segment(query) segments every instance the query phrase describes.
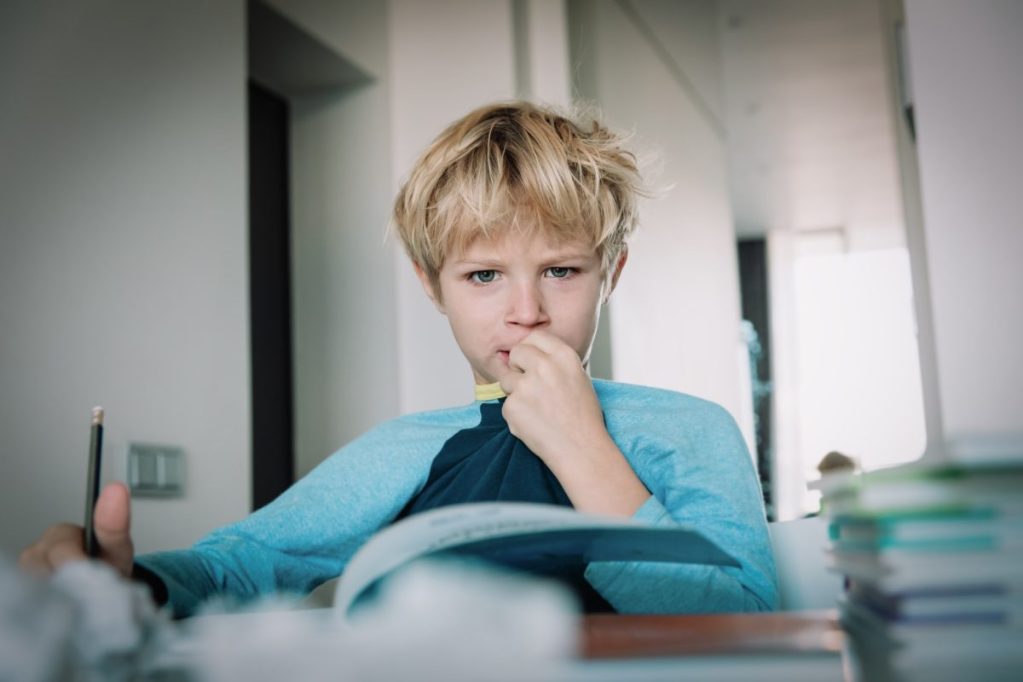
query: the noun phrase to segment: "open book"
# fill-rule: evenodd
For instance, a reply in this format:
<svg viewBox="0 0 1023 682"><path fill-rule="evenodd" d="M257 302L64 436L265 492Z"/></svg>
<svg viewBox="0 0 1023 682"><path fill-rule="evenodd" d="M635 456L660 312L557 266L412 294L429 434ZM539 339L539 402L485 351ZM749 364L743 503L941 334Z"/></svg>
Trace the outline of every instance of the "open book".
<svg viewBox="0 0 1023 682"><path fill-rule="evenodd" d="M334 602L335 608L345 615L363 594L394 571L418 559L440 555L454 555L481 559L523 569L598 561L646 561L739 566L735 559L692 527L655 527L631 519L584 514L567 507L530 503L484 502L448 506L411 516L380 531L355 553L341 578Z"/></svg>

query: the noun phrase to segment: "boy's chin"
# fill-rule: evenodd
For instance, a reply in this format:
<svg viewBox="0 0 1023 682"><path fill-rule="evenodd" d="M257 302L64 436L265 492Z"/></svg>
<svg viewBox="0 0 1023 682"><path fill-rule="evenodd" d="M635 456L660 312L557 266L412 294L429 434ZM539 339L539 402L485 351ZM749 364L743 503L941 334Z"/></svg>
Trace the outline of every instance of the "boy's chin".
<svg viewBox="0 0 1023 682"><path fill-rule="evenodd" d="M474 368L474 377L476 385L486 385L498 383L507 375L510 370L506 364L502 363L496 363L501 366L491 366L484 368Z"/></svg>
<svg viewBox="0 0 1023 682"><path fill-rule="evenodd" d="M499 382L499 378L495 377L489 372L483 372L474 367L473 369L474 381L475 385L487 385Z"/></svg>

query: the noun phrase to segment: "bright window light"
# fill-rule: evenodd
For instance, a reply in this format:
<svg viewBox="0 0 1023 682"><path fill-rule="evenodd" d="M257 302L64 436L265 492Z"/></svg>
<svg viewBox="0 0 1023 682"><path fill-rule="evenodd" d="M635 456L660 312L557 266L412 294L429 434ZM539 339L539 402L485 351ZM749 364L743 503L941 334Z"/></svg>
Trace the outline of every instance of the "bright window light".
<svg viewBox="0 0 1023 682"><path fill-rule="evenodd" d="M800 473L804 482L818 478L817 463L833 449L854 457L865 471L915 460L923 454L926 444L923 404L908 253L904 247L848 251L840 231L799 235L793 253L791 320L795 325L785 352L790 358L790 413L784 417L795 418L786 443L778 443L776 458L787 461L790 474ZM791 487L790 510L794 516L818 510L820 494L801 485Z"/></svg>

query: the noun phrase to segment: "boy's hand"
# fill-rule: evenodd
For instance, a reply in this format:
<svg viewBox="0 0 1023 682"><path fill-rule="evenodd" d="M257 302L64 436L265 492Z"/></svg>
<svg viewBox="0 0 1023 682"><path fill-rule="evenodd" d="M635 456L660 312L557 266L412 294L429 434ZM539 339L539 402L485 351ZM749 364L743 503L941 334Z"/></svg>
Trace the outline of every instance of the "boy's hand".
<svg viewBox="0 0 1023 682"><path fill-rule="evenodd" d="M131 577L134 553L130 532L130 495L123 483L115 482L105 486L97 501L94 513L95 530L100 550L99 559L111 565L125 578ZM51 573L67 562L87 559L84 548L84 529L80 526L64 523L50 527L37 542L22 551L18 564L24 570L45 575Z"/></svg>
<svg viewBox="0 0 1023 682"><path fill-rule="evenodd" d="M605 427L601 408L590 379L574 349L549 332L536 329L509 353L509 371L501 379L501 387L508 395L503 406L503 414L512 433L526 444L533 453L540 457L556 476L576 509L587 512L623 516L630 516L650 497L650 493L639 479Z"/></svg>
<svg viewBox="0 0 1023 682"><path fill-rule="evenodd" d="M510 351L508 371L501 380L501 387L508 395L503 407L503 413L512 433L521 440L556 473L561 459L604 445L610 438L604 425L602 412L591 381L576 351L556 336L544 330L535 330Z"/></svg>

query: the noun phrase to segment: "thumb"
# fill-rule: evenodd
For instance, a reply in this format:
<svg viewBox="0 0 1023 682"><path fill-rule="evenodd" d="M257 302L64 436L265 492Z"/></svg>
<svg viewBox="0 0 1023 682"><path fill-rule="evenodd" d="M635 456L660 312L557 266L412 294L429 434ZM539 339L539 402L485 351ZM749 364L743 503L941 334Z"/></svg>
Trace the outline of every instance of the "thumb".
<svg viewBox="0 0 1023 682"><path fill-rule="evenodd" d="M125 577L130 577L133 563L133 545L130 535L130 494L126 486L120 482L111 482L104 487L97 501L94 512L94 526L97 540L100 547L100 558L114 567Z"/></svg>

